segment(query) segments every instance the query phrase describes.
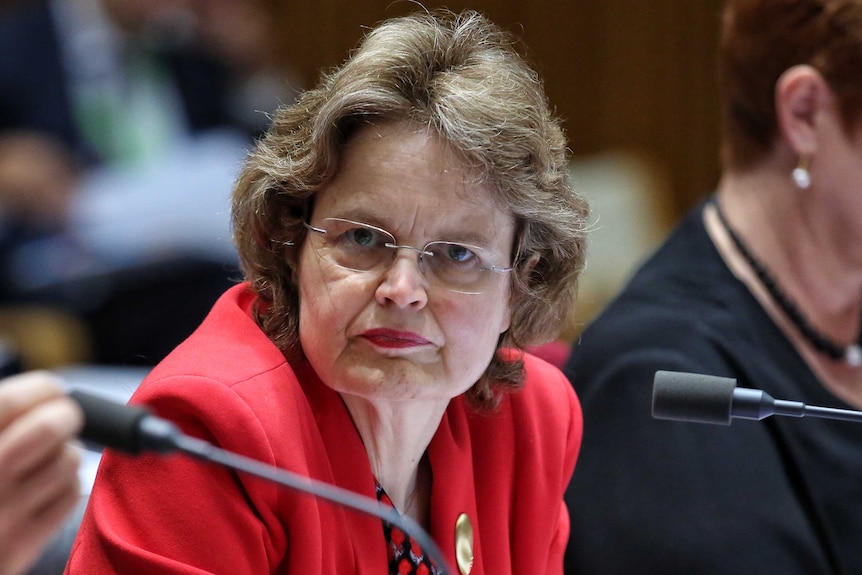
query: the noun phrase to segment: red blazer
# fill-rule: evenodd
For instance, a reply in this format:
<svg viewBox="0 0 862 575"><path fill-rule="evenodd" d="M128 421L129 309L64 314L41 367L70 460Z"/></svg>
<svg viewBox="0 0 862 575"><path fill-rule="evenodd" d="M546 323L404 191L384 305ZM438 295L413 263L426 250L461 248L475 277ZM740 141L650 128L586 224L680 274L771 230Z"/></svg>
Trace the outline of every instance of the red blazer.
<svg viewBox="0 0 862 575"><path fill-rule="evenodd" d="M177 573L262 574L387 574L387 550L380 520L292 490L181 455L128 457L105 451L66 573L121 575ZM526 355L527 382L522 392L506 395L499 410L491 414L476 414L461 397L452 400L428 449L433 475L430 533L455 569L455 519L466 512L474 528L474 574L560 575L570 521L562 496L573 472L582 434L582 415L572 387L559 370L532 356ZM186 432L231 451L375 498L375 482L363 444L339 395L322 383L308 365L291 366L249 315L254 295L242 284L225 293L197 331L151 372L132 398L133 403L148 403L156 413L177 423Z"/></svg>

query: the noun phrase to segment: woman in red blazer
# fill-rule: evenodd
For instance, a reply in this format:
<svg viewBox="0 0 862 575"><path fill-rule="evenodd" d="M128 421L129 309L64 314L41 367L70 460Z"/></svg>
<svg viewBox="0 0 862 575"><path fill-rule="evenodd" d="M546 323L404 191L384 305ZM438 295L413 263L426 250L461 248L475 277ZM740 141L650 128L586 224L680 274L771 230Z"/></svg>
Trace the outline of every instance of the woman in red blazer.
<svg viewBox="0 0 862 575"><path fill-rule="evenodd" d="M292 106L278 111L270 130L251 153L233 193L234 234L248 281L226 292L197 331L154 370L133 397L196 436L228 450L374 498L424 526L442 550L444 560L464 574L560 574L569 523L562 495L573 471L581 439L581 410L569 383L557 369L521 350L555 335L570 308L584 257L586 204L567 184L565 139L535 74L513 48L513 40L477 13L438 13L394 19L373 30L350 59ZM108 452L104 456L67 573L370 573L441 573L444 565L394 525L264 481L178 456L128 458Z"/></svg>

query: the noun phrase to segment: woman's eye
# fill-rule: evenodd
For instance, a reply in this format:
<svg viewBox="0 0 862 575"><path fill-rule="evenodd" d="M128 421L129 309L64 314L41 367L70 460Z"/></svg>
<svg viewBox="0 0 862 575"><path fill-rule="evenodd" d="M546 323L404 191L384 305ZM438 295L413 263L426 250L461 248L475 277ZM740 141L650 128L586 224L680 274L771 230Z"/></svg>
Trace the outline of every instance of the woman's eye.
<svg viewBox="0 0 862 575"><path fill-rule="evenodd" d="M476 259L476 255L467 247L455 244L449 244L446 249L446 253L445 254L448 260L457 263L469 263L475 259Z"/></svg>
<svg viewBox="0 0 862 575"><path fill-rule="evenodd" d="M378 244L378 234L372 230L365 228L355 228L350 230L349 230L344 234L350 242L358 246L365 247L372 247Z"/></svg>

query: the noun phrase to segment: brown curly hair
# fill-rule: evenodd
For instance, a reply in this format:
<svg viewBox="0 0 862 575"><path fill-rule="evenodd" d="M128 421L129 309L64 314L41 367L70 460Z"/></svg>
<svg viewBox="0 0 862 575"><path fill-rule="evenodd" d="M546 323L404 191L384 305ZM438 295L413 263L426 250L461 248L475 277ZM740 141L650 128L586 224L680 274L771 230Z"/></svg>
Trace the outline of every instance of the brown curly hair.
<svg viewBox="0 0 862 575"><path fill-rule="evenodd" d="M481 379L466 393L473 406L491 410L498 402L502 391L518 389L523 382L523 360L500 352L502 347L521 349L554 338L573 308L579 274L584 265L588 208L584 199L572 190L568 181L566 140L559 122L552 114L538 76L516 49L516 40L476 12L435 11L388 20L368 33L358 48L342 66L324 75L318 87L304 93L296 103L275 112L271 127L251 151L233 191L233 216L234 237L246 277L259 297L255 316L261 327L290 360L303 357L298 334L299 295L295 276L297 249L306 238L302 221L315 195L336 173L344 146L357 127L370 122L406 121L435 131L463 157L468 166L497 192L497 201L514 215L517 227L512 278L511 328L501 336L498 350Z"/></svg>

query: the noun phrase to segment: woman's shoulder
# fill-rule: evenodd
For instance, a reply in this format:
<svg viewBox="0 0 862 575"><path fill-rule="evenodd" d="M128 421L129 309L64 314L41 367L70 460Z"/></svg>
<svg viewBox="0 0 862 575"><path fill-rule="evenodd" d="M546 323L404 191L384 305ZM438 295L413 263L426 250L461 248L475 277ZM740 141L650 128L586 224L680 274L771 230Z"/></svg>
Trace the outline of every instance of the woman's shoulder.
<svg viewBox="0 0 862 575"><path fill-rule="evenodd" d="M579 447L583 423L580 403L570 382L558 367L530 353L517 354L523 358L525 374L523 386L517 391L504 394L498 407L490 412L472 415L469 419L474 438L491 437L496 449L502 448L500 442L507 437L511 438L512 448L517 450L522 443L529 449L540 445L550 451L557 450L561 453Z"/></svg>
<svg viewBox="0 0 862 575"><path fill-rule="evenodd" d="M227 291L216 303L199 328L157 365L153 369L133 394L131 402L147 404L156 414L178 423L187 432L228 443L231 437L255 435L261 441L278 434L286 421L301 425L302 389L296 372L281 352L260 329L251 316L249 294L246 285L239 285Z"/></svg>
<svg viewBox="0 0 862 575"><path fill-rule="evenodd" d="M582 415L579 401L571 383L559 367L541 358L529 353L524 353L525 378L523 388L518 392L511 394L510 400L514 409L536 414L544 420L553 419L564 425L580 426L582 422Z"/></svg>
<svg viewBox="0 0 862 575"><path fill-rule="evenodd" d="M185 432L218 440L218 443L230 443L230 437L244 436L247 440L254 435L260 440L278 435L278 428L286 420L293 422L300 421L297 398L303 392L291 366L284 360L279 365L250 361L239 361L243 366L220 370L218 366L195 361L173 361L159 365L140 385L131 398L131 403L145 404L155 413L178 424ZM213 358L212 363L217 364L223 359Z"/></svg>
<svg viewBox="0 0 862 575"><path fill-rule="evenodd" d="M578 410L578 400L571 384L558 365L546 358L534 353L504 350L513 359L522 358L524 365L524 379L523 386L517 392L504 394L503 401L504 410L508 403L508 409L550 411L549 415L555 413L565 418L573 415L572 410Z"/></svg>
<svg viewBox="0 0 862 575"><path fill-rule="evenodd" d="M251 379L260 377L279 369L290 369L284 356L260 328L252 316L254 297L246 284L240 284L226 291L217 301L199 327L184 341L154 367L149 376L142 385L148 387L159 381L179 376L215 381L228 386Z"/></svg>
<svg viewBox="0 0 862 575"><path fill-rule="evenodd" d="M534 481L538 489L562 489L569 482L582 441L583 421L580 404L572 386L558 368L542 359L528 353L523 356L525 367L525 380L522 389L504 395L497 409L489 412L474 412L462 402L462 408L466 414L466 429L457 425L458 417L450 413L449 423L453 431L454 443L461 445L469 443L473 468L478 480L498 480L516 475L524 482ZM469 439L460 437L459 433L469 433Z"/></svg>

